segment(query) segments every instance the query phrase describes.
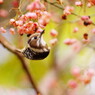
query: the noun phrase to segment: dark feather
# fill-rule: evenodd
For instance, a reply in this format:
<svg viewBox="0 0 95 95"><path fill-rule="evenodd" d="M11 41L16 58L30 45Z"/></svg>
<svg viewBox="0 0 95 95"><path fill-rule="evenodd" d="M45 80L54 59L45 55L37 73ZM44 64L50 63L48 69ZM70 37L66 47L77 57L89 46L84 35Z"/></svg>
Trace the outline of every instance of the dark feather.
<svg viewBox="0 0 95 95"><path fill-rule="evenodd" d="M50 51L44 52L36 52L30 49L31 48L26 48L23 52L24 56L29 59L34 60L39 60L43 59L47 57Z"/></svg>

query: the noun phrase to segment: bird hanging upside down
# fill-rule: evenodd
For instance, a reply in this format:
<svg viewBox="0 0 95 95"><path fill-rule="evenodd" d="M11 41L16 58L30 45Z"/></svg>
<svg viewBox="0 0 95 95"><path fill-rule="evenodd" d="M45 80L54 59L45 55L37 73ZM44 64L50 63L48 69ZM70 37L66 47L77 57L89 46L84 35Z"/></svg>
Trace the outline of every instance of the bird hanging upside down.
<svg viewBox="0 0 95 95"><path fill-rule="evenodd" d="M47 57L50 51L50 49L47 45L45 41L44 42L42 34L44 33L44 29L43 31L39 33L35 33L30 36L28 41L27 42L27 46L23 49L21 51L22 54L27 58L31 60L39 60L43 59Z"/></svg>

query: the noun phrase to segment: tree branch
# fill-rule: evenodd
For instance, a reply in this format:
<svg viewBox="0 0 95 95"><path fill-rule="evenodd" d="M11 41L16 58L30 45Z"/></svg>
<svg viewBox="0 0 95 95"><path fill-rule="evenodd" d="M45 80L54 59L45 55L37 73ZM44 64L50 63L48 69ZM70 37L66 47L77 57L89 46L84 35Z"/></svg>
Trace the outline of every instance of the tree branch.
<svg viewBox="0 0 95 95"><path fill-rule="evenodd" d="M45 2L59 9L64 10L64 8L58 5L56 5L56 4L51 2L47 0L44 0ZM71 12L71 14L80 18L81 18L81 16L75 13ZM93 21L92 24L93 25L95 26L95 23ZM93 15L91 16L95 16L95 14Z"/></svg>
<svg viewBox="0 0 95 95"><path fill-rule="evenodd" d="M37 94L37 95L41 95L39 90L36 85L31 75L27 66L27 63L25 59L22 54L21 55L18 51L17 53L17 48L13 46L9 43L5 37L0 34L0 43L7 49L11 52L15 54L21 62L22 64L22 66L27 75L29 80L31 84L35 90Z"/></svg>
<svg viewBox="0 0 95 95"><path fill-rule="evenodd" d="M48 0L44 0L44 1L53 6L59 9L64 10L64 8L60 6L55 4L56 3L49 2ZM78 17L82 17L74 13L70 13L73 15Z"/></svg>

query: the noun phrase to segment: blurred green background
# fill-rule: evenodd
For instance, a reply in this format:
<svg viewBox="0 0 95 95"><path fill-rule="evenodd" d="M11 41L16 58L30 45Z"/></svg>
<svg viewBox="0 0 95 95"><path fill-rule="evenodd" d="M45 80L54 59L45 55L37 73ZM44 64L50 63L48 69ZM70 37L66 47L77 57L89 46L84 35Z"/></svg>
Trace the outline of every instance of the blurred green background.
<svg viewBox="0 0 95 95"><path fill-rule="evenodd" d="M93 56L95 56L94 53L93 47L89 47L88 45L84 46L80 51L76 53L73 51L71 46L68 46L63 43L64 39L69 38L75 38L81 42L83 37L83 34L87 32L90 35L92 35L90 31L90 29L94 28L94 26L89 26L87 27L79 25L76 21L77 20L79 20L79 18L73 15L68 16L68 20L63 20L61 19L61 15L63 11L59 9L52 6L48 5L48 9L51 13L56 12L53 16L58 15L60 16L57 18L59 21L60 22L55 22L55 19L51 20L49 24L46 26L45 31L44 38L47 43L51 48L51 51L48 57L43 60L36 61L30 60L26 60L30 63L28 64L27 64L34 79L37 83L51 70L52 66L55 66L56 64L55 60L59 61L56 63L60 64L60 60L65 60L67 57L67 60L69 60L68 56L70 55L71 58L69 62L66 61L67 63L64 67L62 71L60 73L60 78L62 82L66 82L72 77L70 73L70 68L77 65L84 69L84 68L88 67L90 62L91 62ZM21 87L23 88L30 87L26 74L24 71L20 62L16 56L9 52L3 47L0 44L0 85L10 87ZM28 38L25 35L21 37L18 34L14 35L10 35L8 31L6 32L8 33L3 34L11 43L17 47L21 47L19 45L19 39L21 39L23 46L24 47ZM90 8L86 8L86 12L84 12L84 8L79 7L75 7L75 11L74 12L79 15L93 15L94 13L95 7ZM52 38L50 35L50 30L52 29L56 29L58 32L58 42L55 46L51 46L49 42ZM1 18L0 16L0 26L5 25L5 23L7 23L7 25L10 18L15 16L15 13L13 9L9 14L8 18ZM12 7L10 4L12 0L5 0L4 4L0 5L0 9L3 8L10 10ZM72 32L75 27L77 27L79 28L79 32L75 34ZM91 18L95 23L95 17L93 16ZM22 1L25 2L25 1L26 0ZM49 9L53 8L52 9L52 10ZM56 59L55 57L56 54Z"/></svg>

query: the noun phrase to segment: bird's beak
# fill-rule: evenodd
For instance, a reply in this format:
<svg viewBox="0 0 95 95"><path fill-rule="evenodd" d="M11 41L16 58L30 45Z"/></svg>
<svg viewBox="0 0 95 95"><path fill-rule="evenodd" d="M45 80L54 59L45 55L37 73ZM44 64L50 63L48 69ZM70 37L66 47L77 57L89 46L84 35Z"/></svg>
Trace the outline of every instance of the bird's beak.
<svg viewBox="0 0 95 95"><path fill-rule="evenodd" d="M40 39L41 37L45 30L43 30L40 34Z"/></svg>

